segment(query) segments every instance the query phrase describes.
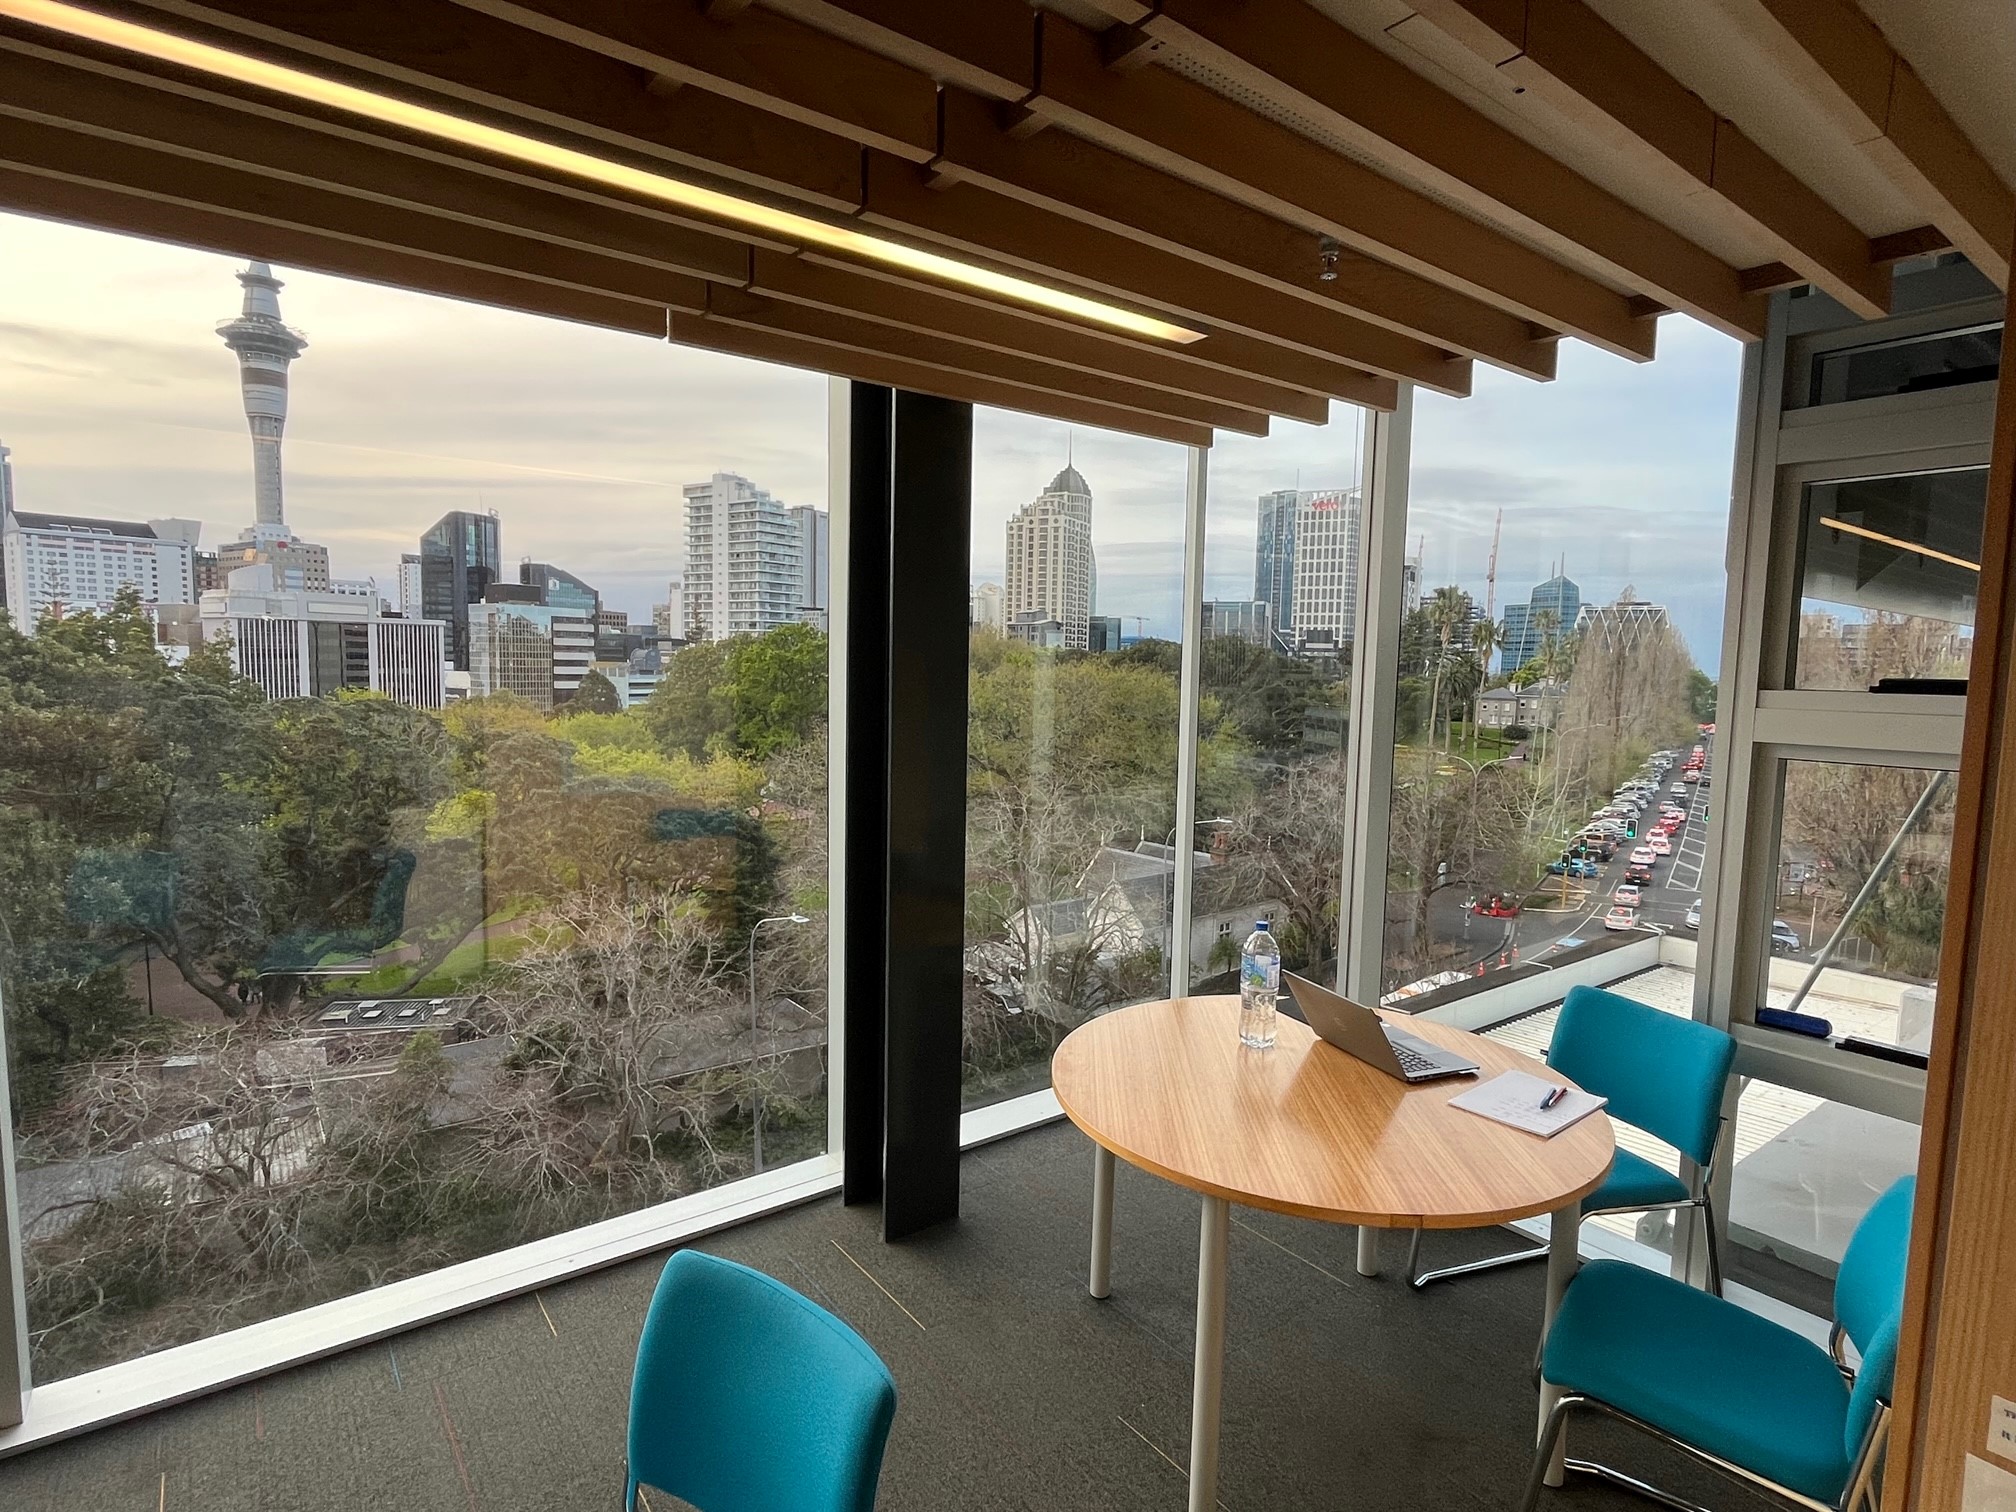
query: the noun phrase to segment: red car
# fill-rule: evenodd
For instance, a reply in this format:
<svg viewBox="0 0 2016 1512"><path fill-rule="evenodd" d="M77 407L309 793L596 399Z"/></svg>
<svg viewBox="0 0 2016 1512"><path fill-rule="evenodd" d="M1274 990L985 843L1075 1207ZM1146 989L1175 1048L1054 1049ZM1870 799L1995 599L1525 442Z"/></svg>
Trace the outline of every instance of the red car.
<svg viewBox="0 0 2016 1512"><path fill-rule="evenodd" d="M1521 909L1516 902L1508 901L1498 894L1494 894L1474 904L1472 910L1474 914L1487 917L1517 917Z"/></svg>

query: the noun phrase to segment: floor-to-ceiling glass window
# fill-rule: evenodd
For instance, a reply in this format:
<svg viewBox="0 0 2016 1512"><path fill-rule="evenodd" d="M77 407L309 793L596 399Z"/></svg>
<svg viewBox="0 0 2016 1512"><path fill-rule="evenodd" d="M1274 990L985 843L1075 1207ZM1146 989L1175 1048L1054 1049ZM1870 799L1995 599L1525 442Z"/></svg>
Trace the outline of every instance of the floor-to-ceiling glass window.
<svg viewBox="0 0 2016 1512"><path fill-rule="evenodd" d="M1051 1052L1070 1029L1103 1011L1168 992L1174 846L1184 828L1175 808L1187 451L1179 446L983 408L975 411L969 695L964 1099L971 1109L1048 1086Z"/></svg>
<svg viewBox="0 0 2016 1512"><path fill-rule="evenodd" d="M599 330L9 216L0 220L0 447L7 621L0 628L0 950L35 1379L44 1383L651 1205L824 1150L828 527L824 380Z"/></svg>

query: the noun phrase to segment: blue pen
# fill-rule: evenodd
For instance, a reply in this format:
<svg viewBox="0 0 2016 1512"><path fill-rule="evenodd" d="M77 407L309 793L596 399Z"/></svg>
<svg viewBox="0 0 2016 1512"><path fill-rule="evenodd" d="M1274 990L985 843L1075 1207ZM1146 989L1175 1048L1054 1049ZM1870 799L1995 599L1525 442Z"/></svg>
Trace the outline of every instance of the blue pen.
<svg viewBox="0 0 2016 1512"><path fill-rule="evenodd" d="M1567 1089L1557 1084L1545 1094L1540 1105L1542 1110L1549 1110L1564 1097Z"/></svg>

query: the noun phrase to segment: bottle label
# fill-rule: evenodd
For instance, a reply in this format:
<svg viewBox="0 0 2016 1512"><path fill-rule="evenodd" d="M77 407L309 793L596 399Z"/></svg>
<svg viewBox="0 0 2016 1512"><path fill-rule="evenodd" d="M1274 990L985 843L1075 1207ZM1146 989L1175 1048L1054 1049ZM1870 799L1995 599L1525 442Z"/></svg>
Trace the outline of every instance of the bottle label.
<svg viewBox="0 0 2016 1512"><path fill-rule="evenodd" d="M1241 982L1242 988L1258 991L1278 991L1278 979L1279 965L1278 958L1270 957L1263 958L1246 951L1242 956Z"/></svg>

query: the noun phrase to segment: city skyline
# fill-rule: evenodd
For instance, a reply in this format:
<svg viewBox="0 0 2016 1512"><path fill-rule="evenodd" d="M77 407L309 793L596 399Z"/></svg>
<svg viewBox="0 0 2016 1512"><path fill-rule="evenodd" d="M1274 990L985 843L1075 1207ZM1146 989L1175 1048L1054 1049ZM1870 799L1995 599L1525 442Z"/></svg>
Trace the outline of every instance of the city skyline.
<svg viewBox="0 0 2016 1512"><path fill-rule="evenodd" d="M289 319L315 346L298 370L286 435L289 523L330 548L337 578L371 575L393 596L399 561L429 524L452 510L498 510L505 520L504 558L560 562L641 623L684 567L680 487L719 470L745 473L790 504L827 505L826 380L820 376L282 267ZM1724 542L1740 346L1680 316L1663 319L1660 363L1640 365L1565 343L1557 382L1537 386L1480 365L1472 398L1418 397L1409 537L1426 536L1425 585L1459 582L1480 598L1494 510L1507 509L1498 583L1530 590L1561 552L1589 598L1610 599L1628 582L1668 605L1698 662L1713 671L1720 642ZM230 357L214 335L219 300L244 260L12 216L0 216L0 441L10 447L20 508L83 516L200 518L207 547L235 538L251 514L245 416ZM1179 623L1185 452L1172 445L983 408L975 413L972 580L1003 581L1005 522L1072 453L1099 484L1100 612L1172 637ZM1341 404L1328 428L1277 420L1268 439L1223 435L1211 452L1205 596L1243 598L1252 588L1255 500L1270 489L1347 487L1356 481L1360 417Z"/></svg>

